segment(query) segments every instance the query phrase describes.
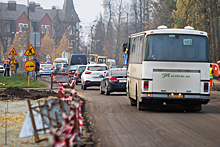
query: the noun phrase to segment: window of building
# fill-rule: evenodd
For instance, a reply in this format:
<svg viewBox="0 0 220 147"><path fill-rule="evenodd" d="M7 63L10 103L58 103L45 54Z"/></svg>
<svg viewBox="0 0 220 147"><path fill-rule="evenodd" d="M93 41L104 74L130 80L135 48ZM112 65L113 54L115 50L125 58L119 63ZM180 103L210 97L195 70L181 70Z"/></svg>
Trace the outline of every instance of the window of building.
<svg viewBox="0 0 220 147"><path fill-rule="evenodd" d="M22 31L27 32L28 24L23 23L19 23L19 24L18 28L19 26L19 32L24 32Z"/></svg>
<svg viewBox="0 0 220 147"><path fill-rule="evenodd" d="M35 26L31 25L31 32L34 32L34 27Z"/></svg>
<svg viewBox="0 0 220 147"><path fill-rule="evenodd" d="M41 25L41 30L42 34L49 34L50 25Z"/></svg>
<svg viewBox="0 0 220 147"><path fill-rule="evenodd" d="M48 25L44 26L46 27L46 33L49 34L49 32L50 26Z"/></svg>
<svg viewBox="0 0 220 147"><path fill-rule="evenodd" d="M10 24L6 24L6 31L9 32L10 32Z"/></svg>
<svg viewBox="0 0 220 147"><path fill-rule="evenodd" d="M4 37L5 44L6 42L7 44L8 47L11 46L11 37Z"/></svg>
<svg viewBox="0 0 220 147"><path fill-rule="evenodd" d="M19 32L22 32L23 28L22 30L23 27L23 24L21 23L19 23Z"/></svg>
<svg viewBox="0 0 220 147"><path fill-rule="evenodd" d="M75 27L71 25L68 27L68 34L70 35L74 35L74 33Z"/></svg>
<svg viewBox="0 0 220 147"><path fill-rule="evenodd" d="M41 29L42 34L45 34L45 25L43 25L42 24Z"/></svg>
<svg viewBox="0 0 220 147"><path fill-rule="evenodd" d="M68 40L68 42L69 48L73 48L74 42L74 40Z"/></svg>
<svg viewBox="0 0 220 147"><path fill-rule="evenodd" d="M26 32L27 32L28 26L27 24L23 24L23 31Z"/></svg>

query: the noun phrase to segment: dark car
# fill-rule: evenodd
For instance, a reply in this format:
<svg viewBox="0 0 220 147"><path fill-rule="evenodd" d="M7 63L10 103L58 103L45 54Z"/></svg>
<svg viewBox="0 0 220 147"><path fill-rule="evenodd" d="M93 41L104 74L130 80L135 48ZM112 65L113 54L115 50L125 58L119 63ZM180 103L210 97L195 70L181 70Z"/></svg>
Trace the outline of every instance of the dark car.
<svg viewBox="0 0 220 147"><path fill-rule="evenodd" d="M72 65L74 66L69 66L69 69L68 70L70 75L74 76L75 72L77 69L79 65Z"/></svg>
<svg viewBox="0 0 220 147"><path fill-rule="evenodd" d="M99 76L102 77L104 78L101 80L100 87L100 94L104 94L104 92L107 96L108 95L112 92L126 92L126 69L124 68L116 68L112 69L109 69L108 75L104 76L102 75Z"/></svg>
<svg viewBox="0 0 220 147"><path fill-rule="evenodd" d="M76 81L76 85L78 85L78 83L81 83L81 76L84 71L86 67L86 65L78 65L78 66L74 74L74 77Z"/></svg>

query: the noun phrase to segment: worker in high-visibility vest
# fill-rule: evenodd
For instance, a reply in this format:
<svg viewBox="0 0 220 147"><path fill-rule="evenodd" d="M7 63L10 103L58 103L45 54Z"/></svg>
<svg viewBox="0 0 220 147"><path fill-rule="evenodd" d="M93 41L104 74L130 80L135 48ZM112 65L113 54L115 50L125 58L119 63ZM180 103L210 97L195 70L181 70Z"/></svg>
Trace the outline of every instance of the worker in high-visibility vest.
<svg viewBox="0 0 220 147"><path fill-rule="evenodd" d="M9 76L10 64L10 58L9 58L4 61L4 65L5 71L4 72L4 76Z"/></svg>
<svg viewBox="0 0 220 147"><path fill-rule="evenodd" d="M210 65L210 88L212 86L213 78L213 76L214 72L211 64Z"/></svg>

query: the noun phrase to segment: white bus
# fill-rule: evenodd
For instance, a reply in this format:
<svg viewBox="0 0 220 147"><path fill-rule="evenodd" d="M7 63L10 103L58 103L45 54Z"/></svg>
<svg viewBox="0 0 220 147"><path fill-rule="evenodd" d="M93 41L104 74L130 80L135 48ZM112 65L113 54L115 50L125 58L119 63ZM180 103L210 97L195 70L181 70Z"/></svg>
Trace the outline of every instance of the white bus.
<svg viewBox="0 0 220 147"><path fill-rule="evenodd" d="M139 110L152 109L157 108L162 105L175 104L183 106L184 110L198 111L202 109L201 104L207 104L210 99L209 87L210 79L210 61L209 52L208 35L206 32L194 30L193 27L188 26L183 29L169 29L165 26L160 26L155 30L151 30L134 34L129 37L128 49L127 90L127 94L130 99L132 107L136 105Z"/></svg>

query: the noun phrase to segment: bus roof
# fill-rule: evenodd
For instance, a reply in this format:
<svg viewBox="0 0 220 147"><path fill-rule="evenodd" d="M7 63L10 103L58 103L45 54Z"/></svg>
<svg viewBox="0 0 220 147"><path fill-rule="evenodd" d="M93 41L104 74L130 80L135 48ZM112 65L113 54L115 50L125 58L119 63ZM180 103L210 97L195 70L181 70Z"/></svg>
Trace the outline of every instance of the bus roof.
<svg viewBox="0 0 220 147"><path fill-rule="evenodd" d="M185 34L200 35L208 37L208 33L203 31L196 30L195 31L193 27L188 26L183 29L167 28L166 27L166 26L161 27L161 26L158 27L159 29L145 31L143 32L132 34L131 34L130 38L131 36L131 38L145 35L158 34L173 34L171 33L176 34Z"/></svg>

